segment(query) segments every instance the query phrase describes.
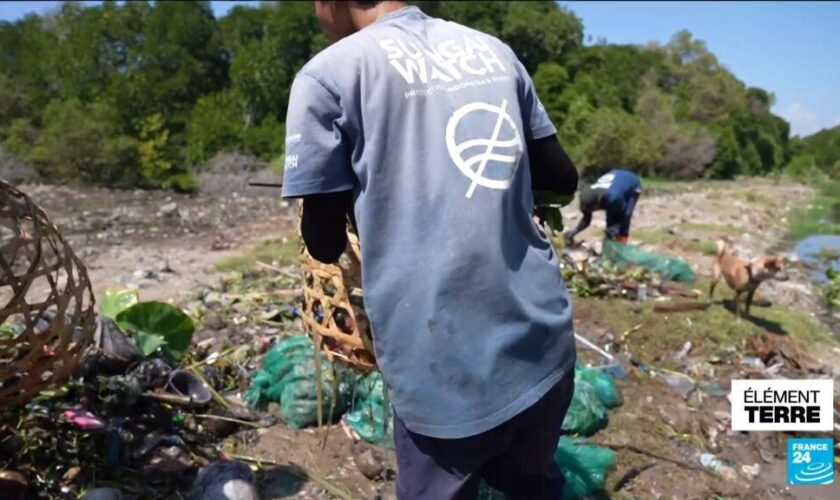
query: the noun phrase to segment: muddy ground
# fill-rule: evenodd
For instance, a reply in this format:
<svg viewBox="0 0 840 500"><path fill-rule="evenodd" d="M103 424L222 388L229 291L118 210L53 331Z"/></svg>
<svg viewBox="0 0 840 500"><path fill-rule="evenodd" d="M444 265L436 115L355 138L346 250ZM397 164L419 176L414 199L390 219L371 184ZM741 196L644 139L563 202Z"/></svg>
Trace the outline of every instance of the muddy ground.
<svg viewBox="0 0 840 500"><path fill-rule="evenodd" d="M109 288L137 287L142 300L189 301L199 289L216 284L225 275L220 269L252 265L256 247L294 237L295 210L268 191L224 197L191 197L148 191L126 192L48 187L26 187L52 217L88 265L97 296ZM725 397L706 394L687 400L651 375L641 372L618 383L625 403L610 413L610 425L589 440L616 446L618 467L608 475L605 496L617 498L808 498L840 498L840 479L832 487L815 490L785 488L785 435L780 433L733 433L727 429L729 404ZM617 299L576 299L576 330L602 346L620 347L646 366L663 366L727 389L730 378L763 376L748 369L739 360L747 338L768 331L788 339L814 359L819 369L785 366L781 374L793 377L833 376L840 367L840 350L821 321L824 313L819 296L803 270L793 268L789 282L763 285L760 291L773 305L755 310L755 318L737 323L731 313L730 292L722 284L711 310L663 316L651 311L651 305ZM717 238L724 237L745 257L787 249L784 234L793 210L807 204L814 191L800 185L748 179L736 183L703 183L647 189L639 203L630 238L650 249L687 259L700 277L698 286L705 286L711 271L711 251ZM247 445L239 444L238 453L267 461L260 475L262 498L394 498L393 480L370 481L361 474L353 461L373 447L351 441L338 425L324 430L295 431L281 424L268 429L248 431ZM697 468L699 454L710 453L733 462L739 477L729 481ZM596 215L594 226L583 235L588 244L597 248L604 219ZM377 450L386 474L395 467L391 452ZM687 339L694 343L687 358L677 362L675 355ZM600 363L596 355L580 347L580 360ZM578 221L574 204L564 211L568 224ZM615 341L641 323L620 346ZM214 335L207 328L198 335ZM324 431L329 435L322 449ZM247 330L248 324L233 327Z"/></svg>

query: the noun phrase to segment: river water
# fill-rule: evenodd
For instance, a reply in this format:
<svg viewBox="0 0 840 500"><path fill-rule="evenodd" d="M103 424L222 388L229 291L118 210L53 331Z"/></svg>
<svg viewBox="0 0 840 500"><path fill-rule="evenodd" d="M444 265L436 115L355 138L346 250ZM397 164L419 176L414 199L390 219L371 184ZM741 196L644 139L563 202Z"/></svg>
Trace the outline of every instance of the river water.
<svg viewBox="0 0 840 500"><path fill-rule="evenodd" d="M809 236L797 242L794 247L794 252L799 259L809 267L812 280L822 283L826 281L825 271L830 267L840 271L840 258L828 259L824 258L825 255L832 254L836 256L840 256L840 235L832 235L819 234Z"/></svg>

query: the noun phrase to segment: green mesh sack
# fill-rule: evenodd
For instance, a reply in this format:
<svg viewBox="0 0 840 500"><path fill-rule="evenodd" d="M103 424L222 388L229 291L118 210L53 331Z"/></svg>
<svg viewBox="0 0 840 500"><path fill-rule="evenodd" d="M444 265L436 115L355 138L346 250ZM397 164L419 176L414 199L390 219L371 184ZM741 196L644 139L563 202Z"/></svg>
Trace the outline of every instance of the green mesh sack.
<svg viewBox="0 0 840 500"><path fill-rule="evenodd" d="M553 459L565 477L565 483L563 495L564 500L575 500L584 498L597 492L603 488L607 471L615 467L615 459L614 452L609 449L583 443L565 436L561 437ZM490 487L486 482L482 481L479 490L479 500L505 500L506 496L501 492Z"/></svg>
<svg viewBox="0 0 840 500"><path fill-rule="evenodd" d="M589 383L583 380L576 381L571 403L562 424L562 430L569 433L588 436L606 427L608 420L606 408L601 402L594 387Z"/></svg>
<svg viewBox="0 0 840 500"><path fill-rule="evenodd" d="M264 356L262 366L254 375L250 386L245 395L245 402L254 407L261 407L270 402L279 403L281 415L290 427L301 428L318 423L317 382L313 346L308 336L296 336L287 338L279 342ZM340 417L346 410L350 392L349 376L345 368L332 365L325 356L321 354L322 416L326 421Z"/></svg>
<svg viewBox="0 0 840 500"><path fill-rule="evenodd" d="M318 424L317 387L313 368L311 375L287 383L283 390L280 402L282 417L290 427L297 429ZM336 391L332 374L322 370L322 412L323 422L333 422L344 414L347 407L347 396L348 390L345 383L340 380Z"/></svg>
<svg viewBox="0 0 840 500"><path fill-rule="evenodd" d="M576 365L575 368L575 383L578 384L584 382L590 384L593 388L600 402L607 408L613 408L620 405L622 401L618 390L612 377L601 369L592 368L592 369Z"/></svg>
<svg viewBox="0 0 840 500"><path fill-rule="evenodd" d="M604 242L603 251L604 260L617 265L626 265L639 266L659 275L666 280L688 283L694 283L695 275L688 263L681 259L661 255L645 251L638 247L606 238Z"/></svg>
<svg viewBox="0 0 840 500"><path fill-rule="evenodd" d="M564 499L581 499L602 489L604 484L607 471L615 467L615 456L613 451L607 448L587 444L562 436L560 440L554 456L555 462L563 473L566 480L564 491Z"/></svg>
<svg viewBox="0 0 840 500"><path fill-rule="evenodd" d="M355 403L353 409L345 415L345 422L366 442L393 449L393 417L391 406L386 397L385 386L381 373L377 371L369 374L361 378L356 385Z"/></svg>

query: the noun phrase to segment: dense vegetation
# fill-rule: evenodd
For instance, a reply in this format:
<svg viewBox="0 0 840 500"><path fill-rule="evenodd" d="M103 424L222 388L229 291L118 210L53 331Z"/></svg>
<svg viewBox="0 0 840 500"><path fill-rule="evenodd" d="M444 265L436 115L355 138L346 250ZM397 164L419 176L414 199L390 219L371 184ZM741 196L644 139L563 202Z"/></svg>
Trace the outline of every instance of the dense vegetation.
<svg viewBox="0 0 840 500"><path fill-rule="evenodd" d="M796 138L792 140L791 149L793 157L790 163L790 171L795 174L806 173L815 169L820 169L825 174L835 179L840 179L840 125L830 129L826 129L802 139Z"/></svg>
<svg viewBox="0 0 840 500"><path fill-rule="evenodd" d="M284 120L290 82L303 63L328 44L313 16L310 2L285 2L233 8L224 18L215 19L207 2L108 2L94 8L68 2L55 12L0 25L0 159L13 157L33 165L41 176L52 181L73 181L119 186L190 186L192 177L219 151L241 151L269 162L283 154ZM667 45L634 46L606 44L583 45L584 27L574 14L552 2L426 2L418 2L426 12L489 32L509 43L532 74L545 105L560 130L561 139L580 168L591 176L608 167L625 166L649 175L677 178L715 177L728 178L741 174L763 174L786 165L791 155L788 123L769 111L774 97L763 89L746 87L688 32L678 32Z"/></svg>

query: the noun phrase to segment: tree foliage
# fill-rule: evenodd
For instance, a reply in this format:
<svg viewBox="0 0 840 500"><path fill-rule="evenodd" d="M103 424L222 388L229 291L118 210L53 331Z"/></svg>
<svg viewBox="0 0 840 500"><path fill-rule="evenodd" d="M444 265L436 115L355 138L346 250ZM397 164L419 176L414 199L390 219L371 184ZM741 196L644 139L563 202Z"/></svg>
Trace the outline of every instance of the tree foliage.
<svg viewBox="0 0 840 500"><path fill-rule="evenodd" d="M833 128L823 130L805 138L794 138L791 142L791 151L794 156L790 165L799 173L807 169L819 169L835 178L840 179L840 125Z"/></svg>
<svg viewBox="0 0 840 500"><path fill-rule="evenodd" d="M7 154L32 163L43 177L55 181L75 180L116 186L175 186L185 189L192 184L189 178L220 151L248 153L270 163L283 153L285 115L291 83L300 67L327 44L308 2L265 2L253 7L236 6L224 18L216 19L207 1L159 2L134 1L89 6L71 1L42 16L30 15L14 23L0 22L0 141ZM554 2L465 2L419 1L425 12L484 31L509 44L532 75L542 100L572 158L588 176L619 165L650 175L685 178L760 175L794 161L833 165L840 160L836 130L807 140L788 141L789 125L770 111L775 97L764 89L746 87L698 40L685 30L677 33L666 45L583 45L584 26L572 12Z"/></svg>

